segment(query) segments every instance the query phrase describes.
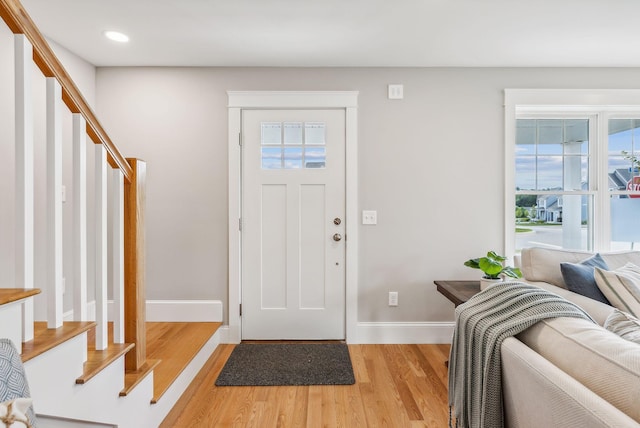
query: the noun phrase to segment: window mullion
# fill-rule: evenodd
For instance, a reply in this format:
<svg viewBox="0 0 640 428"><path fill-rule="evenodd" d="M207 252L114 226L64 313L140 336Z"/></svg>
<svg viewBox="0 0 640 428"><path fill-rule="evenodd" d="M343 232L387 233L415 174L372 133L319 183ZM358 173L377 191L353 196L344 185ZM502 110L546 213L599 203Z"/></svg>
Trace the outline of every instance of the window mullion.
<svg viewBox="0 0 640 428"><path fill-rule="evenodd" d="M610 217L610 199L608 177L608 124L610 114L603 112L596 115L596 119L593 124L597 127L594 135L597 135L597 140L593 147L595 154L594 173L593 177L597 177L596 186L597 184L594 206L594 250L599 251L609 251L611 239L610 226L611 222Z"/></svg>

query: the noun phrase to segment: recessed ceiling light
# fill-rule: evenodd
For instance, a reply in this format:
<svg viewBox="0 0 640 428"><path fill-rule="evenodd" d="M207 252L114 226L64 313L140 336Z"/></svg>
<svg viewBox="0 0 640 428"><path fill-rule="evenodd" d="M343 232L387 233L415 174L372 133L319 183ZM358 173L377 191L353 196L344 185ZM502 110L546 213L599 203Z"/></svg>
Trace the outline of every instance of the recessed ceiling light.
<svg viewBox="0 0 640 428"><path fill-rule="evenodd" d="M129 41L129 37L126 35L120 32L114 31L104 31L104 36L111 40L118 42L125 43Z"/></svg>

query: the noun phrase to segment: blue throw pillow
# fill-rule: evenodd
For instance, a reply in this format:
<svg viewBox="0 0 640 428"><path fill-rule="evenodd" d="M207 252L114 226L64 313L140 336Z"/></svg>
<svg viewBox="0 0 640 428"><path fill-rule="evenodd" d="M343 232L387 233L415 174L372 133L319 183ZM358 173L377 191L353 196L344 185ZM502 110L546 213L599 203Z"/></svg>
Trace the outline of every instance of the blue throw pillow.
<svg viewBox="0 0 640 428"><path fill-rule="evenodd" d="M598 267L605 270L609 270L608 266L599 253L577 264L571 263L560 263L561 270L564 281L569 290L609 305L611 304L598 287L594 275L594 268Z"/></svg>

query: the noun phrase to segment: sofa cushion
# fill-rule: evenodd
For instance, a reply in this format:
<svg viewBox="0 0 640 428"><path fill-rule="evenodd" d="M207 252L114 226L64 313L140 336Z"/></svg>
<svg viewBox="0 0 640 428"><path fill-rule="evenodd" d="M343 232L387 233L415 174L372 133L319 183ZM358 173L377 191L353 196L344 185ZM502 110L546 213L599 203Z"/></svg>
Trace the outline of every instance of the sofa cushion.
<svg viewBox="0 0 640 428"><path fill-rule="evenodd" d="M578 263L594 254L592 252L534 247L522 249L520 259L520 266L524 279L528 281L547 282L558 287L567 288L561 273L560 264L564 262ZM600 253L603 259L610 269L617 269L629 261L640 266L640 251L625 251L627 252Z"/></svg>
<svg viewBox="0 0 640 428"><path fill-rule="evenodd" d="M588 297L606 304L610 304L608 300L597 286L594 275L594 268L597 267L607 270L609 269L599 252L591 257L584 260L579 263L568 263L570 262L561 263L561 271L565 284L569 290L582 295Z"/></svg>
<svg viewBox="0 0 640 428"><path fill-rule="evenodd" d="M528 281L547 282L558 287L567 288L562 276L560 268L560 264L564 262L578 263L592 255L588 252L560 250L534 247L532 248L523 248L521 254L521 270L524 278Z"/></svg>
<svg viewBox="0 0 640 428"><path fill-rule="evenodd" d="M614 333L627 340L640 344L640 320L625 312L615 309L607 318L604 324L604 328Z"/></svg>
<svg viewBox="0 0 640 428"><path fill-rule="evenodd" d="M626 340L596 324L583 319L561 317L541 321L517 336L520 340L552 363L636 421L640 423L640 408L636 399L640 396L640 345Z"/></svg>
<svg viewBox="0 0 640 428"><path fill-rule="evenodd" d="M640 316L640 268L632 263L627 263L622 267L612 271L609 271L595 267L595 276L597 285L613 306L623 311L630 313L636 317Z"/></svg>

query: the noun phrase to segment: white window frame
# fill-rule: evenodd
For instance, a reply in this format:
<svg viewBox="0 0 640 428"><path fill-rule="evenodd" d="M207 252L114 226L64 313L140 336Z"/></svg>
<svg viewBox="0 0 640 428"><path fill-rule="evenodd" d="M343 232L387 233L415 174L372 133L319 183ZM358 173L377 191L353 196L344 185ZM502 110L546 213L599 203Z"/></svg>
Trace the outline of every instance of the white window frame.
<svg viewBox="0 0 640 428"><path fill-rule="evenodd" d="M513 213L515 205L515 156L516 120L521 115L550 117L554 115L569 117L581 114L590 118L589 177L589 190L584 194L595 194L592 224L594 251L608 251L610 247L610 195L614 193L608 191L608 119L640 117L640 90L536 89L505 89L505 204L504 208L505 228L504 253L509 257L515 256L515 217ZM606 191L607 197L597 196Z"/></svg>

